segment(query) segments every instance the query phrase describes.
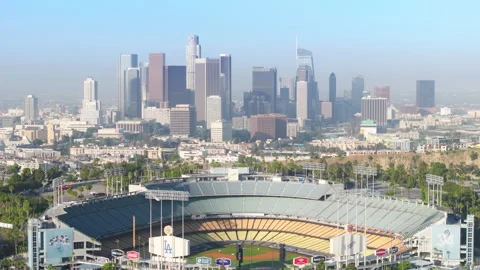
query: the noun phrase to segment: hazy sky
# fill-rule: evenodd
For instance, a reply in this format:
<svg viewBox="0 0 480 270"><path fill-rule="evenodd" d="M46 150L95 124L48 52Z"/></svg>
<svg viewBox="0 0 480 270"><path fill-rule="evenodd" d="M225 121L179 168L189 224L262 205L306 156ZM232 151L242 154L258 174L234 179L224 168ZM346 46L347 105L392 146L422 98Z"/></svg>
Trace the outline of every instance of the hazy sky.
<svg viewBox="0 0 480 270"><path fill-rule="evenodd" d="M260 65L277 66L280 75L293 75L295 71L295 36L298 36L300 46L313 51L317 78L321 97L326 97L329 73L336 72L338 92L351 88L351 78L358 74L364 75L367 90L378 84L391 85L393 97L410 97L414 101L415 79L436 79L438 101L448 100L451 95L466 92L479 92L480 74L480 16L480 1L404 0L353 0L349 1L335 0L290 1L256 0L164 0L148 1L98 0L68 1L64 0L24 1L0 0L0 94L4 99L17 98L29 93L44 97L68 97L81 98L84 77L91 76L99 81L100 98L108 99L116 98L116 67L119 53L137 53L142 61L146 60L149 52L166 52L169 65L184 65L187 35L199 34L203 57L216 57L221 53L232 53L234 98L251 87L251 67ZM475 96L470 102L480 102L479 94Z"/></svg>

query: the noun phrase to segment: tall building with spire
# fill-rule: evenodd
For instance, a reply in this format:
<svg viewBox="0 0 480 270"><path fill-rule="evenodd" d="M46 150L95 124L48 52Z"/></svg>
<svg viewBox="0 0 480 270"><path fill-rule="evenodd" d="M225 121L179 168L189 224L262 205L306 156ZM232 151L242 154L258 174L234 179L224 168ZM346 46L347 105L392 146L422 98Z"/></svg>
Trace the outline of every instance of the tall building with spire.
<svg viewBox="0 0 480 270"><path fill-rule="evenodd" d="M306 49L301 48L297 48L296 61L297 59L297 70L299 67L303 67L308 71L309 75L309 81L315 81L315 71L314 66L313 53L310 51Z"/></svg>
<svg viewBox="0 0 480 270"><path fill-rule="evenodd" d="M309 88L312 88L308 92L309 95L308 98L312 103L311 111L313 114L311 120L315 120L320 114L319 105L319 97L317 83L315 79L315 70L314 66L313 53L309 50L302 48L297 47L296 51L297 69L297 86L298 88L299 75L298 71L306 72L309 76L304 80L310 85ZM299 95L297 92L296 96L299 97ZM297 105L297 113L298 111L298 103Z"/></svg>
<svg viewBox="0 0 480 270"><path fill-rule="evenodd" d="M187 89L192 90L194 90L195 86L195 59L200 58L201 58L201 47L199 43L199 37L195 35L192 35L188 37L188 42L186 48L186 85Z"/></svg>

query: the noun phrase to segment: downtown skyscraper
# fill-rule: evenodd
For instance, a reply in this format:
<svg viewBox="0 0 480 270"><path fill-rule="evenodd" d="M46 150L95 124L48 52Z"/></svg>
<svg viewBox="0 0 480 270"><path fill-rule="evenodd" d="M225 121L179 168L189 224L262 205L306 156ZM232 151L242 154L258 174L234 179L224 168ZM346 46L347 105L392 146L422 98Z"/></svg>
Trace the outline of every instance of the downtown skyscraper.
<svg viewBox="0 0 480 270"><path fill-rule="evenodd" d="M186 85L187 89L192 90L194 90L195 84L195 61L197 58L201 58L201 47L199 43L199 37L195 35L192 35L188 37L188 42L186 48Z"/></svg>
<svg viewBox="0 0 480 270"><path fill-rule="evenodd" d="M125 85L126 83L125 92L126 96L125 97L125 111L124 118L134 119L142 117L142 108L141 85L141 79L140 68L134 67L136 68L128 68L125 72Z"/></svg>
<svg viewBox="0 0 480 270"><path fill-rule="evenodd" d="M311 120L316 120L320 114L319 103L319 97L317 83L315 79L315 70L313 57L313 53L309 50L302 48L297 48L296 52L297 68L297 92L296 97L299 98L298 89L299 74L299 72L308 74L307 78L301 78L308 83L308 100L311 106L309 110L311 114ZM297 113L299 112L299 105L297 100ZM299 117L297 114L297 119ZM303 83L300 84L303 85Z"/></svg>
<svg viewBox="0 0 480 270"><path fill-rule="evenodd" d="M222 110L223 119L231 120L232 116L232 79L231 58L231 54L220 54L220 93L222 100Z"/></svg>
<svg viewBox="0 0 480 270"><path fill-rule="evenodd" d="M364 80L363 76L357 76L352 79L352 96L351 101L352 103L353 113L357 113L361 112L361 108L362 100L364 89Z"/></svg>
<svg viewBox="0 0 480 270"><path fill-rule="evenodd" d="M431 108L435 107L435 81L433 80L417 80L416 85L416 106L419 108Z"/></svg>
<svg viewBox="0 0 480 270"><path fill-rule="evenodd" d="M220 68L219 59L209 58L200 58L195 60L195 84L194 91L196 112L197 121L207 121L207 97L214 95L220 95ZM187 80L188 83L188 77Z"/></svg>
<svg viewBox="0 0 480 270"><path fill-rule="evenodd" d="M118 103L119 119L123 119L126 117L131 117L127 113L127 107L128 99L131 95L127 95L127 85L130 83L127 80L127 70L131 68L138 68L138 58L137 54L121 54L118 65L118 76L117 74L118 82ZM141 96L140 92L138 95Z"/></svg>
<svg viewBox="0 0 480 270"><path fill-rule="evenodd" d="M38 121L39 113L38 102L38 98L33 95L28 95L25 97L24 106L24 110L25 122L30 123L34 123L37 119Z"/></svg>
<svg viewBox="0 0 480 270"><path fill-rule="evenodd" d="M302 67L306 69L308 71L309 75L308 81L312 81L315 82L315 71L314 67L313 54L311 51L301 48L297 48L296 56L297 62L297 68Z"/></svg>
<svg viewBox="0 0 480 270"><path fill-rule="evenodd" d="M283 88L287 88L289 92L289 100L296 100L296 78L293 76L281 76L283 77L279 77L279 90ZM278 93L281 94L281 92Z"/></svg>
<svg viewBox="0 0 480 270"><path fill-rule="evenodd" d="M306 122L315 120L315 115L318 102L318 99L316 99L315 90L316 92L316 86L315 82L311 80L310 72L308 66L300 66L297 71L297 82L296 87L297 91L297 96L296 100L297 102L296 111L296 115L300 125L303 129L306 125Z"/></svg>
<svg viewBox="0 0 480 270"><path fill-rule="evenodd" d="M148 84L148 94L147 101L154 101L160 103L168 101L168 95L164 88L164 79L165 57L165 53L149 53Z"/></svg>
<svg viewBox="0 0 480 270"><path fill-rule="evenodd" d="M166 66L164 70L164 90L168 98L169 107L172 108L179 104L188 104L193 105L193 91L186 89L186 66Z"/></svg>
<svg viewBox="0 0 480 270"><path fill-rule="evenodd" d="M98 82L92 78L88 77L84 82L84 97L82 103L82 108L81 115L80 119L87 122L88 124L95 125L100 125L100 117L101 107L100 102L98 99Z"/></svg>
<svg viewBox="0 0 480 270"><path fill-rule="evenodd" d="M269 103L268 109L266 106L265 111L256 113L275 113L277 94L277 69L273 67L253 67L252 72L252 96L262 97L262 101Z"/></svg>
<svg viewBox="0 0 480 270"><path fill-rule="evenodd" d="M336 99L336 77L334 73L331 73L329 77L329 102L335 103Z"/></svg>

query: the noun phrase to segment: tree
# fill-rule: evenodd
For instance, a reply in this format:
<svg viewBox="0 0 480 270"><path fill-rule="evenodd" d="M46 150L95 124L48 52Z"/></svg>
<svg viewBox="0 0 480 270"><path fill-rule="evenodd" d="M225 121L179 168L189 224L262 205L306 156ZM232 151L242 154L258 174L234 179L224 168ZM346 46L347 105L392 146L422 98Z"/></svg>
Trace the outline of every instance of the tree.
<svg viewBox="0 0 480 270"><path fill-rule="evenodd" d="M82 167L80 171L80 178L83 180L88 180L89 178L90 171L90 167L89 165L86 165L82 166Z"/></svg>
<svg viewBox="0 0 480 270"><path fill-rule="evenodd" d="M32 141L32 144L35 146L39 146L43 145L43 141L39 139L36 139Z"/></svg>
<svg viewBox="0 0 480 270"><path fill-rule="evenodd" d="M35 169L32 171L32 175L33 181L41 183L42 182L45 180L45 174L43 170L41 169Z"/></svg>
<svg viewBox="0 0 480 270"><path fill-rule="evenodd" d="M88 191L89 191L94 187L90 184L86 184L88 185L85 185L85 189Z"/></svg>
<svg viewBox="0 0 480 270"><path fill-rule="evenodd" d="M233 130L232 137L234 143L247 142L250 140L250 134L248 130Z"/></svg>
<svg viewBox="0 0 480 270"><path fill-rule="evenodd" d="M50 180L52 180L61 176L62 174L62 172L60 171L58 166L56 166L48 170L47 171L47 178Z"/></svg>
<svg viewBox="0 0 480 270"><path fill-rule="evenodd" d="M478 153L474 151L470 153L470 157L473 162L475 160L478 159Z"/></svg>
<svg viewBox="0 0 480 270"><path fill-rule="evenodd" d="M318 270L325 270L325 265L324 260L320 260L320 262L316 265L315 269Z"/></svg>
<svg viewBox="0 0 480 270"><path fill-rule="evenodd" d="M445 177L448 170L445 164L440 162L432 162L430 165L430 173L434 175Z"/></svg>
<svg viewBox="0 0 480 270"><path fill-rule="evenodd" d="M404 270L411 269L411 265L409 261L403 261L399 263L397 267L398 269L399 270Z"/></svg>
<svg viewBox="0 0 480 270"><path fill-rule="evenodd" d="M105 264L100 268L103 270L115 270L115 266L113 262L110 262Z"/></svg>
<svg viewBox="0 0 480 270"><path fill-rule="evenodd" d="M21 168L18 164L13 164L15 165L8 166L7 169L7 174L14 174L19 173L19 172Z"/></svg>
<svg viewBox="0 0 480 270"><path fill-rule="evenodd" d="M348 270L357 270L356 266L354 265L356 264L350 263L350 265L349 263L345 269Z"/></svg>
<svg viewBox="0 0 480 270"><path fill-rule="evenodd" d="M218 162L214 161L209 165L214 168L219 167L221 167L221 164Z"/></svg>

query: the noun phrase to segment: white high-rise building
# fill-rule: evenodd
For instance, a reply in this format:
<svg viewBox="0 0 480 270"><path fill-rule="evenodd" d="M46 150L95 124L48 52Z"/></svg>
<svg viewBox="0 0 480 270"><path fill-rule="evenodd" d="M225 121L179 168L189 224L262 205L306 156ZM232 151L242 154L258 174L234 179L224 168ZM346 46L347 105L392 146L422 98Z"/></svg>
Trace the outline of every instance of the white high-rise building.
<svg viewBox="0 0 480 270"><path fill-rule="evenodd" d="M297 118L304 120L309 119L310 119L308 112L309 108L308 103L309 105L308 94L308 84L310 84L306 81L298 81L297 84L297 91L296 95L297 107Z"/></svg>
<svg viewBox="0 0 480 270"><path fill-rule="evenodd" d="M195 84L195 59L200 58L201 58L201 47L199 43L199 37L195 35L192 35L188 37L188 42L186 48L186 88L190 90L194 90Z"/></svg>
<svg viewBox="0 0 480 270"><path fill-rule="evenodd" d="M211 123L211 142L224 142L231 141L232 139L232 122L224 120L218 120L216 121Z"/></svg>
<svg viewBox="0 0 480 270"><path fill-rule="evenodd" d="M32 122L32 123L37 120L38 120L39 113L38 104L38 98L32 95L27 95L25 98L24 111L25 121L28 122Z"/></svg>
<svg viewBox="0 0 480 270"><path fill-rule="evenodd" d="M101 106L100 102L98 99L98 82L92 78L88 77L84 82L84 97L82 103L81 121L85 121L91 125L97 125L101 124L100 118Z"/></svg>
<svg viewBox="0 0 480 270"><path fill-rule="evenodd" d="M216 95L212 95L212 96L207 97L207 118L206 120L207 124L207 128L210 129L212 123L219 120L222 120L222 99L220 96Z"/></svg>
<svg viewBox="0 0 480 270"><path fill-rule="evenodd" d="M141 96L142 118L144 118L144 111L147 106L148 89L149 71L148 63L144 64L140 64L140 80Z"/></svg>
<svg viewBox="0 0 480 270"><path fill-rule="evenodd" d="M84 97L83 101L94 101L98 100L98 83L97 81L90 77L88 77L84 82Z"/></svg>

